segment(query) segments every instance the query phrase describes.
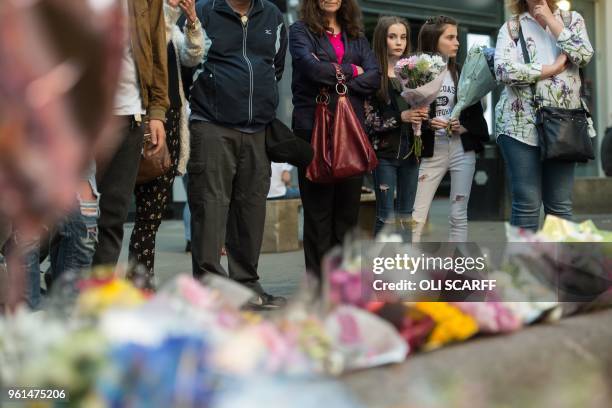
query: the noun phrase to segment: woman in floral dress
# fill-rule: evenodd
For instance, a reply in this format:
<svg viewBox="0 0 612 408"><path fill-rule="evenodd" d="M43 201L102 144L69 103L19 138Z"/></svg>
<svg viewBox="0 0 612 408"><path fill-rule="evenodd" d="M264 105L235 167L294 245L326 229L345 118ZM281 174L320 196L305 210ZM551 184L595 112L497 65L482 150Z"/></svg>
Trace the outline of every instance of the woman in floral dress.
<svg viewBox="0 0 612 408"><path fill-rule="evenodd" d="M540 209L543 202L545 213L568 219L572 218L572 195L575 164L570 162L552 161L540 161L540 152L535 124L535 114L531 86L535 84L536 96L542 105L571 109L581 107L579 68L587 65L593 55L583 17L577 12L566 13L559 10L553 0L512 0L511 9L515 16L500 29L496 48L495 61L496 77L506 85L496 109L496 126L497 142L501 149L509 176L512 196L512 212L510 221L512 225L534 230L538 229ZM516 32L519 26L523 32L531 62L526 64Z"/></svg>

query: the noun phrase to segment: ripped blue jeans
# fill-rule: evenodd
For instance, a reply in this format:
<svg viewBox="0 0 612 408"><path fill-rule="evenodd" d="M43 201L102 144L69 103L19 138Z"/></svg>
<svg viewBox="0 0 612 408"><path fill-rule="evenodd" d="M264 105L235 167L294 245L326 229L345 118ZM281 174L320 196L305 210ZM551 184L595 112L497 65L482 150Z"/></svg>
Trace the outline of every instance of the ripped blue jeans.
<svg viewBox="0 0 612 408"><path fill-rule="evenodd" d="M97 242L98 228L97 224L98 214L98 201L82 201L79 206L58 223L51 238L49 247L50 265L49 273L52 282L69 270L77 272L90 267ZM25 293L25 301L32 310L40 309L41 304L40 279L40 246L38 241L31 243L24 260L27 272L28 280Z"/></svg>
<svg viewBox="0 0 612 408"><path fill-rule="evenodd" d="M84 269L91 267L92 259L98 239L97 210L97 202L81 202L81 208L74 211L67 216L57 227L56 232L50 243L50 272L52 280L56 280L66 271L72 271L79 272ZM89 212L86 207L89 205Z"/></svg>
<svg viewBox="0 0 612 408"><path fill-rule="evenodd" d="M404 160L379 158L379 164L373 172L376 200L376 219L374 231L377 235L383 228L386 223L391 223L395 222L396 217L402 219L410 219L412 215L417 187L419 166L418 162L412 157Z"/></svg>

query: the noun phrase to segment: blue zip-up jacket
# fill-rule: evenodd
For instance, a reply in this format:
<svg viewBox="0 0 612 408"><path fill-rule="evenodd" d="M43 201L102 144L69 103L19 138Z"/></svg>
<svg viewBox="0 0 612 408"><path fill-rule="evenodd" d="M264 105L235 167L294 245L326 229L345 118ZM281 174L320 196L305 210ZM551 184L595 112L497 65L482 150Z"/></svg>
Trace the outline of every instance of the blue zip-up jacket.
<svg viewBox="0 0 612 408"><path fill-rule="evenodd" d="M330 109L334 110L337 97L333 88L337 82L335 69L332 64L338 62L334 49L326 35L320 36L309 31L304 21L298 21L290 26L289 47L292 58L293 75L292 80L293 106L294 106L292 122L294 130L309 130L313 128L316 103L315 99L319 92L321 86L328 86L330 91ZM357 116L364 126L364 103L366 98L376 92L380 86L380 68L367 40L364 36L354 39L350 38L343 31L342 35L345 51L341 68L347 80L348 94L352 106ZM363 67L364 72L361 76L353 77L352 64Z"/></svg>
<svg viewBox="0 0 612 408"><path fill-rule="evenodd" d="M197 13L203 27L205 38L205 53L202 63L196 68L190 99L192 114L218 124L230 127L254 127L263 126L274 120L279 98L277 84L282 76L287 45L287 35L282 15L277 7L266 0L254 0L246 23L241 22L240 16L232 10L225 0L209 0L198 4Z"/></svg>

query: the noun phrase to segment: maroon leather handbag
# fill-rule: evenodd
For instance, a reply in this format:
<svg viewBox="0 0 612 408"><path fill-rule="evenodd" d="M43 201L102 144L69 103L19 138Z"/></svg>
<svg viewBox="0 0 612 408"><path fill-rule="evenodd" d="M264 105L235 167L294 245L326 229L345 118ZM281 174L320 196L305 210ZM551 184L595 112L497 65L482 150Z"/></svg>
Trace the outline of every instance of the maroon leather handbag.
<svg viewBox="0 0 612 408"><path fill-rule="evenodd" d="M333 182L331 167L331 137L332 115L328 107L329 101L329 96L326 89L322 88L316 99L317 106L316 106L314 123L311 140L311 145L313 149L313 159L307 168L306 177L313 182L324 183Z"/></svg>
<svg viewBox="0 0 612 408"><path fill-rule="evenodd" d="M328 107L329 97L323 89L317 98L317 106L312 138L312 146L315 153L314 158L307 170L306 176L313 182L328 183L363 174L374 169L378 163L375 153L363 128L355 113L347 96L348 89L346 85L345 77L341 70L339 65L335 64L337 83L335 89L338 96L333 122Z"/></svg>

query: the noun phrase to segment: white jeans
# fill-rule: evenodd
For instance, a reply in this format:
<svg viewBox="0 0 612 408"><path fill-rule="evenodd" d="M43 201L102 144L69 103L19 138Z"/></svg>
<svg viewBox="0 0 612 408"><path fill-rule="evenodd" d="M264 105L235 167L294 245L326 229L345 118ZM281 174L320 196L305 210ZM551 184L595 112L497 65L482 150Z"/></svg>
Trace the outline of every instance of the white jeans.
<svg viewBox="0 0 612 408"><path fill-rule="evenodd" d="M450 200L451 208L449 219L450 226L449 235L449 242L466 242L468 237L468 226L467 211L472 182L475 170L475 164L476 160L474 151L465 152L459 136L436 136L433 157L429 158L423 158L420 164L418 182L413 214L414 225L413 242L420 242L423 229L436 191L446 172L450 170L451 182Z"/></svg>

